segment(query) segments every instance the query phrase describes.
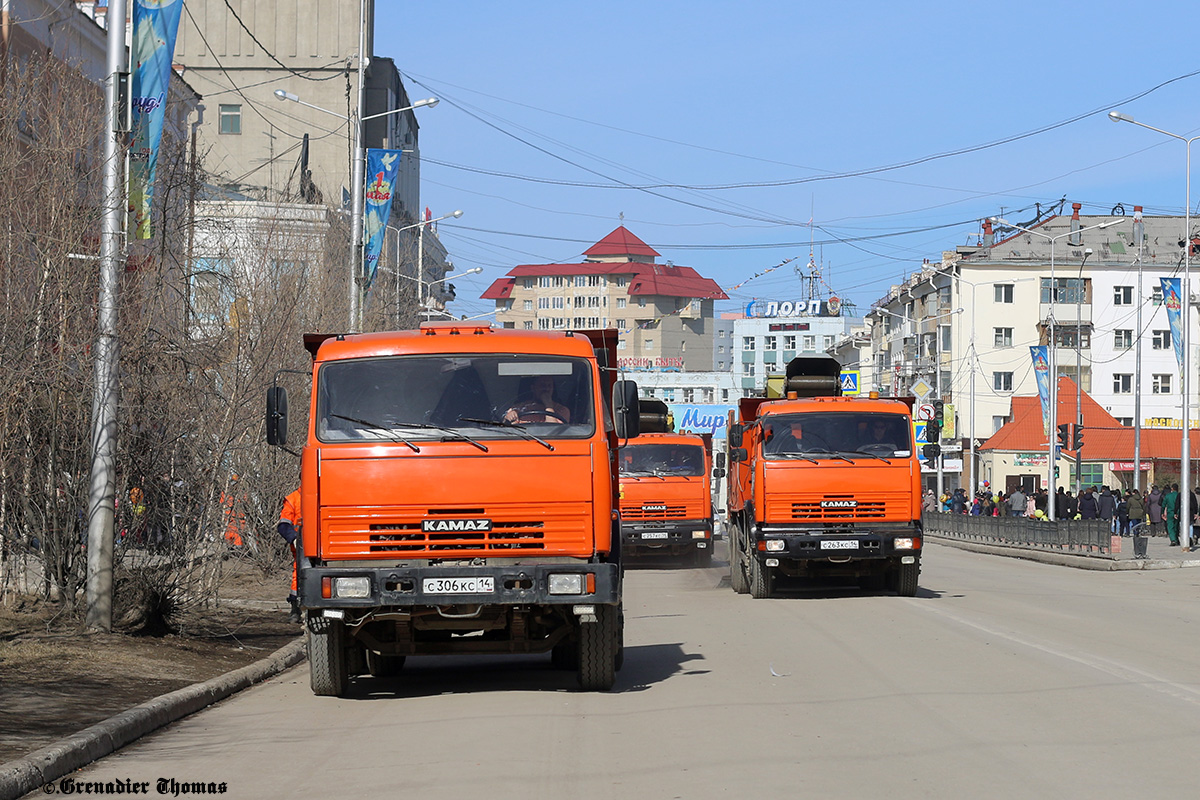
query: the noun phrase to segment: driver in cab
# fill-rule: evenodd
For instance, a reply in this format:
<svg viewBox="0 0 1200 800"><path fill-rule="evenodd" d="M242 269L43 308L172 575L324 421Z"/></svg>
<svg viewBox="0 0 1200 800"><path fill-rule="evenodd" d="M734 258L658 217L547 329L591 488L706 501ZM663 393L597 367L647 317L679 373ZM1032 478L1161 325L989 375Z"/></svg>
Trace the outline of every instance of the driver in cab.
<svg viewBox="0 0 1200 800"><path fill-rule="evenodd" d="M797 453L804 452L802 425L797 421L779 426L771 426L771 436L768 442L767 453Z"/></svg>
<svg viewBox="0 0 1200 800"><path fill-rule="evenodd" d="M508 423L537 423L541 422L570 423L570 413L568 408L554 399L555 388L553 378L547 375L535 377L530 386L529 394L517 400L504 414L503 420Z"/></svg>
<svg viewBox="0 0 1200 800"><path fill-rule="evenodd" d="M895 450L897 446L887 421L878 418L871 421L866 427L866 431L860 431L860 442L859 449L874 450L881 450L886 449Z"/></svg>

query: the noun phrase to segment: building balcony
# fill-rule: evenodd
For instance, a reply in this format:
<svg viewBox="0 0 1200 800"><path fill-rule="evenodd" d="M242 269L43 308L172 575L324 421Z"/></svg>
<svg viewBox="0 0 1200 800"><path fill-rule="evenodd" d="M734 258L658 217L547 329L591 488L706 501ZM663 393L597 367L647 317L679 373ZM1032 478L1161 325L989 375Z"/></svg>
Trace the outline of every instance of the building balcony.
<svg viewBox="0 0 1200 800"><path fill-rule="evenodd" d="M1056 325L1074 325L1080 323L1087 325L1092 321L1092 309L1091 304L1087 303L1080 305L1073 303L1057 303L1053 305L1042 303L1039 310L1040 318L1044 324L1047 321L1052 307Z"/></svg>

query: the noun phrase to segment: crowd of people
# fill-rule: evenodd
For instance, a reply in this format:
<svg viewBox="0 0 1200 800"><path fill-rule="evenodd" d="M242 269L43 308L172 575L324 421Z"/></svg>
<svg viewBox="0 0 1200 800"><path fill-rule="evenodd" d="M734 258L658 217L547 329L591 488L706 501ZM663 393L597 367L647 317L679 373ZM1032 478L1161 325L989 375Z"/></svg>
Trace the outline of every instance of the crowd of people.
<svg viewBox="0 0 1200 800"><path fill-rule="evenodd" d="M1058 488L1053 500L1054 519L1062 520L1097 519L1109 521L1115 535L1136 537L1166 533L1172 547L1180 546L1180 528L1181 495L1177 483L1161 488L1155 485L1148 491L1112 489L1106 486L1088 487L1075 496L1063 486ZM1050 496L1043 488L1029 494L1018 488L1009 493L982 490L970 499L962 487L950 492L944 492L939 499L932 489L926 491L923 511L986 516L1029 517L1048 520L1050 516ZM1197 491L1190 492L1189 515L1194 526L1198 513Z"/></svg>

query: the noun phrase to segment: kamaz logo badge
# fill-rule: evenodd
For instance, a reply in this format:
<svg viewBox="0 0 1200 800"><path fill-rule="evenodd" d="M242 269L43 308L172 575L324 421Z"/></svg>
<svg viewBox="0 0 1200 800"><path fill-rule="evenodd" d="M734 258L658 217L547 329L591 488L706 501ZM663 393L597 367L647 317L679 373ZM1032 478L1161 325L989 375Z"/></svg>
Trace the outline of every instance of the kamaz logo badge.
<svg viewBox="0 0 1200 800"><path fill-rule="evenodd" d="M666 511L667 506L664 504L655 504L651 505L643 505L641 510L648 512L662 511Z"/></svg>
<svg viewBox="0 0 1200 800"><path fill-rule="evenodd" d="M488 519L427 519L422 521L422 531L427 532L487 531L492 531L492 521Z"/></svg>
<svg viewBox="0 0 1200 800"><path fill-rule="evenodd" d="M824 500L820 502L822 508L857 508L857 500Z"/></svg>

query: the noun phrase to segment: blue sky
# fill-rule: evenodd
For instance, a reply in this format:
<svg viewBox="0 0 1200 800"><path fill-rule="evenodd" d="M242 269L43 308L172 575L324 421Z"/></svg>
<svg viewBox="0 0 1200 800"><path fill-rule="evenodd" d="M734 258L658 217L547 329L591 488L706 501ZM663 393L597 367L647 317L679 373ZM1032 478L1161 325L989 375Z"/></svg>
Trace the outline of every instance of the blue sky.
<svg viewBox="0 0 1200 800"><path fill-rule="evenodd" d="M484 274L457 280L456 313L479 314L494 307L478 294L517 263L578 262L584 249L622 223L672 262L693 267L727 289L790 258L795 260L740 287L718 310L734 310L754 298L793 299L801 292L795 267L808 263L810 236L831 291L865 308L926 259L975 240L981 218L1003 213L1015 222L1030 219L1035 203L1082 202L1084 213L1108 213L1117 204L1145 206L1148 214L1182 214L1185 198L1185 145L1105 115L1115 107L1145 123L1188 137L1200 133L1200 73L1200 49L1194 43L1195 6L1178 2L842 3L664 1L640 2L404 2L378 2L375 51L395 59L413 99L437 94L443 103L420 111L423 203L437 216L462 208L464 216L441 224L441 236L458 271L480 265ZM716 189L701 187L774 182L785 185ZM920 161L858 177L845 174Z"/></svg>

